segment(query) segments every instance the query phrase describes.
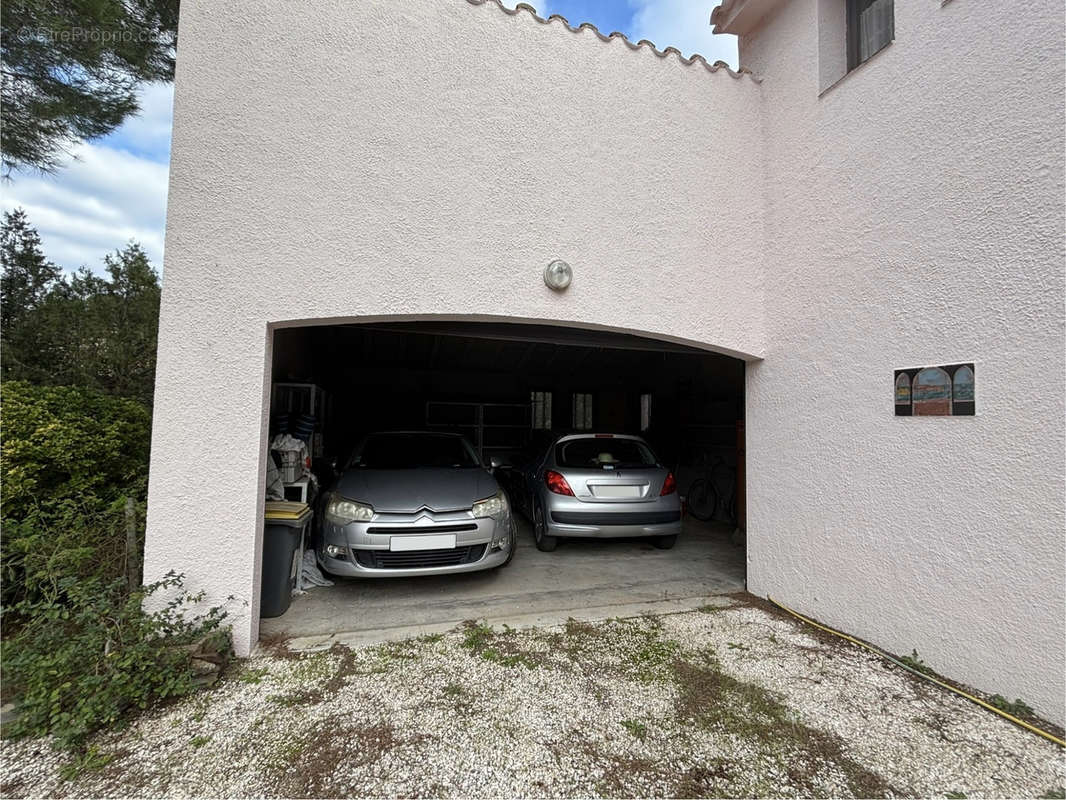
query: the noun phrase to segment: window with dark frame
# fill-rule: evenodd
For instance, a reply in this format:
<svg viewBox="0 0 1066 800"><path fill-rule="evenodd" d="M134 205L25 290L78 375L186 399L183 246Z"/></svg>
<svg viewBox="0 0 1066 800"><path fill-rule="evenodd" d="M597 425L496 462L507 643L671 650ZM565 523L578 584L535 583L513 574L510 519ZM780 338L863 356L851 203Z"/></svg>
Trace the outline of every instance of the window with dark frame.
<svg viewBox="0 0 1066 800"><path fill-rule="evenodd" d="M536 430L550 430L552 426L552 392L548 391L531 391L531 412L532 428Z"/></svg>
<svg viewBox="0 0 1066 800"><path fill-rule="evenodd" d="M652 396L649 392L640 395L640 428L641 432L646 432L651 427L651 404Z"/></svg>
<svg viewBox="0 0 1066 800"><path fill-rule="evenodd" d="M572 396L572 427L576 430L591 430L593 426L593 395L590 393L574 393Z"/></svg>
<svg viewBox="0 0 1066 800"><path fill-rule="evenodd" d="M847 70L851 71L866 61L890 43L894 37L894 0L846 0Z"/></svg>

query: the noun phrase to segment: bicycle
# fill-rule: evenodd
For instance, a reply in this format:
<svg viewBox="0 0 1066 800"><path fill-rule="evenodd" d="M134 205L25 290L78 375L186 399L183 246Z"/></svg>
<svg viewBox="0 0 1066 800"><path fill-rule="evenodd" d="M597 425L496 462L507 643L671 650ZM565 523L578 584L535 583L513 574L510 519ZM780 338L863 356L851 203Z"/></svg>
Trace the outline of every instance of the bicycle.
<svg viewBox="0 0 1066 800"><path fill-rule="evenodd" d="M728 522L736 522L736 503L735 494L736 470L729 466L721 455L717 454L711 457L705 451L700 453L694 466L698 476L689 486L685 499L687 512L700 521L711 521L720 509Z"/></svg>

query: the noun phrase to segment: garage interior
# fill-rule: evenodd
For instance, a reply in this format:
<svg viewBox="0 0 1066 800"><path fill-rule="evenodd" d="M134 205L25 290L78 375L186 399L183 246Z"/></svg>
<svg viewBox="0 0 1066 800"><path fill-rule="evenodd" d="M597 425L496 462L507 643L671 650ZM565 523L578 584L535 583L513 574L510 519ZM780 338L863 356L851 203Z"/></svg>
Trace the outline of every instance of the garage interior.
<svg viewBox="0 0 1066 800"><path fill-rule="evenodd" d="M298 592L284 615L261 620L261 637L299 640L306 646L338 640L366 641L444 628L472 618L516 624L626 615L673 604L699 605L709 596L745 589L744 512L744 362L738 359L682 345L628 334L543 325L488 322L406 322L281 328L274 333L270 422L271 441L285 429L306 439L313 478L290 482L285 499L314 501L363 434L385 430L438 430L465 433L485 464L496 459L498 482L513 492L511 465L520 463L540 430L636 433L648 440L661 462L674 472L683 501L694 482L703 479L715 488L714 499L702 509L703 521L686 512L676 548L660 551L644 540L587 539L562 541L555 553L537 551L528 520L518 516L518 544L512 564L502 569L453 575L359 580L327 576L335 585Z"/></svg>

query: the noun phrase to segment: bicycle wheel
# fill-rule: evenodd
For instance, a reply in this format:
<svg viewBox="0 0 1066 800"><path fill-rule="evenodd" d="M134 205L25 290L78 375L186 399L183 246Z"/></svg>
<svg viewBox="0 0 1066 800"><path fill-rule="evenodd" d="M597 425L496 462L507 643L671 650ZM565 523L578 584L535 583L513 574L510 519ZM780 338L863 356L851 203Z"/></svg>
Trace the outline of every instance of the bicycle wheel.
<svg viewBox="0 0 1066 800"><path fill-rule="evenodd" d="M692 482L686 497L686 506L688 511L694 517L702 521L711 521L717 504L717 493L709 480L701 478Z"/></svg>

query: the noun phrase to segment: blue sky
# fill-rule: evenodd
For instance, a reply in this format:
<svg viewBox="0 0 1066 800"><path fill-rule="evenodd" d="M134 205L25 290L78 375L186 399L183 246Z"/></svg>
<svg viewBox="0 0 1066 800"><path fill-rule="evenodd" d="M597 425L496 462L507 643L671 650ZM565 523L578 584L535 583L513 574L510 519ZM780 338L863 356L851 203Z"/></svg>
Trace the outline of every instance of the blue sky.
<svg viewBox="0 0 1066 800"><path fill-rule="evenodd" d="M142 112L105 138L76 146L66 164L55 175L17 174L0 188L0 205L5 211L21 205L42 236L46 256L68 271L84 266L101 271L104 255L124 246L131 238L141 244L158 270L162 268L165 213L173 97L171 85L151 84L141 92ZM648 39L661 49L673 45L685 54L700 53L710 62L721 60L737 66L735 36L712 36L709 21L710 10L721 0L533 0L529 3L543 16L559 13L574 25L590 21L604 32L621 31L634 40ZM520 0L503 0L511 8Z"/></svg>

